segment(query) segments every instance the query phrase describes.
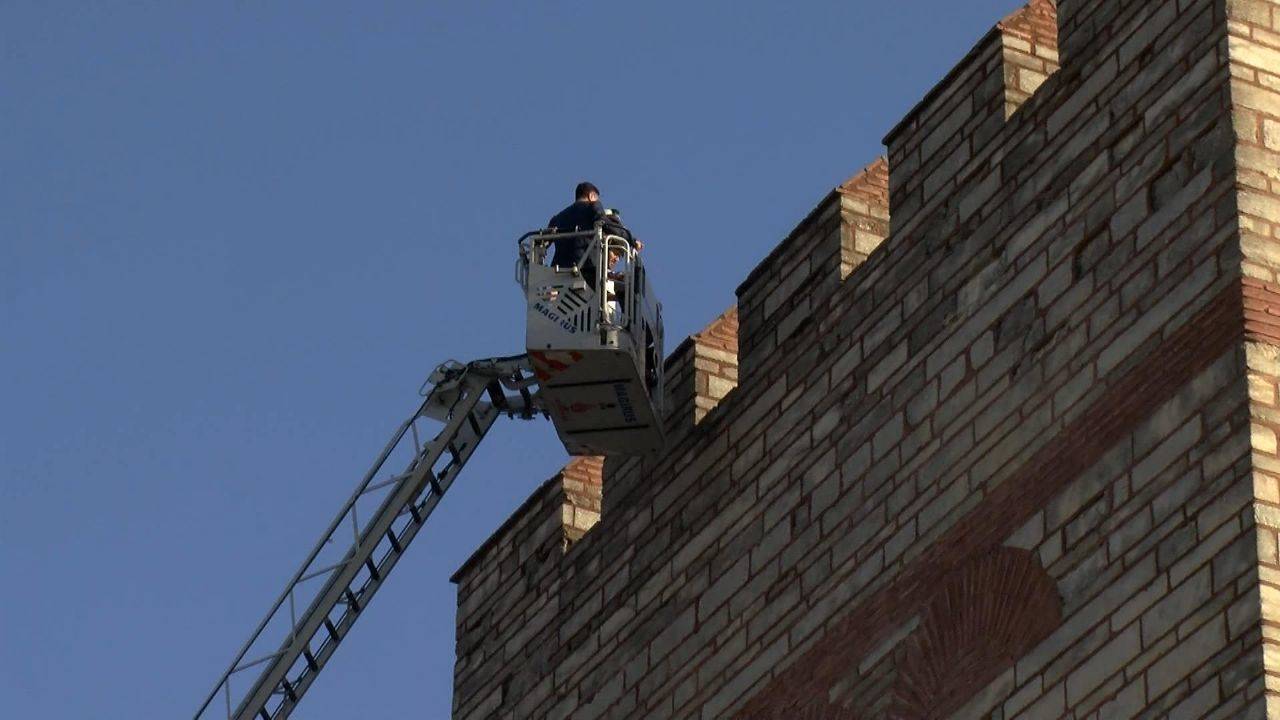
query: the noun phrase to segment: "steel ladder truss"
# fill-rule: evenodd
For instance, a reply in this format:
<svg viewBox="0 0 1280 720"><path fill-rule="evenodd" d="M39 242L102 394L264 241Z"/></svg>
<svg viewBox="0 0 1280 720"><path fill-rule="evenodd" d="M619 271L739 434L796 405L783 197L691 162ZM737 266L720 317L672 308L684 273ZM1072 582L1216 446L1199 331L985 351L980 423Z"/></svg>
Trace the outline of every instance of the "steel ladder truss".
<svg viewBox="0 0 1280 720"><path fill-rule="evenodd" d="M526 355L477 361L465 365L452 361L439 366L422 388L432 387L418 410L401 424L371 468L196 713L195 720L224 717L237 720L281 720L289 716L387 577L499 415L530 419L540 412L535 397L536 381ZM431 442L420 444L419 423L430 420L445 423ZM378 479L394 457L407 455L411 458L403 472ZM364 522L357 513L364 504L377 508ZM346 553L334 554L345 545Z"/></svg>

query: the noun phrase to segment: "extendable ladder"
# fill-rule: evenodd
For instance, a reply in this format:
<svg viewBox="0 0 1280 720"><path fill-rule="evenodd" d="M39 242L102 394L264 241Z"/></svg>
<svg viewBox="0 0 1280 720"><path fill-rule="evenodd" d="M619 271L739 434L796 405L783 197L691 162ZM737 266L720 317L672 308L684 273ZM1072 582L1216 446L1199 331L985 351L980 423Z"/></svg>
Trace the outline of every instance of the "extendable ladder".
<svg viewBox="0 0 1280 720"><path fill-rule="evenodd" d="M477 361L465 365L452 361L439 366L422 388L432 387L418 410L401 424L371 468L244 645L195 715L196 720L219 718L242 720L281 720L289 716L375 594L499 415L530 419L540 412L534 394L537 383L526 355ZM419 424L429 419L444 423L444 428L427 444L420 443ZM410 459L402 472L382 477L384 468L405 455ZM366 521L361 518L368 505L376 508Z"/></svg>

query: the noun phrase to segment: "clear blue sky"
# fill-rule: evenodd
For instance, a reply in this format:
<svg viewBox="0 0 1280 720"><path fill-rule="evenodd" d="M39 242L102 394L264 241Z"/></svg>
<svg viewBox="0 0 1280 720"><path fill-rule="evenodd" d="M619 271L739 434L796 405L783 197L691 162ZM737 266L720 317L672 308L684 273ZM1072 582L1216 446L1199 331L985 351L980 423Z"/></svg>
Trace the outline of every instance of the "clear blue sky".
<svg viewBox="0 0 1280 720"><path fill-rule="evenodd" d="M642 3L35 2L0 0L0 578L0 716L15 718L187 718L415 399L417 386L435 362L521 351L523 307L512 277L512 240L569 202L574 182L591 178L640 236L667 316L669 348L731 304L737 283L829 189L882 152L880 137L1018 0ZM549 426L503 421L302 705L300 718L447 718L450 706L455 593L447 577L565 457Z"/></svg>

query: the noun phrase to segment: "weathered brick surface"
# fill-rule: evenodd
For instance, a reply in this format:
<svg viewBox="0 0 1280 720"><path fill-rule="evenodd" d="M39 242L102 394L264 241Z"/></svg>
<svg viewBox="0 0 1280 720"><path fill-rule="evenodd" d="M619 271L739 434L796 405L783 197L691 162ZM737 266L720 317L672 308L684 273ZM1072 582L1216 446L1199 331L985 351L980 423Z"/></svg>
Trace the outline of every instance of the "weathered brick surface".
<svg viewBox="0 0 1280 720"><path fill-rule="evenodd" d="M581 465L548 482L460 572L454 717L463 718L1226 718L1280 717L1280 350L1280 5L1270 0L1060 0L1039 0L1001 22L887 138L888 155L828 196L738 288L738 306L678 348L668 361L668 447L659 455L604 463L602 482L573 480ZM603 483L603 515L587 529Z"/></svg>
<svg viewBox="0 0 1280 720"><path fill-rule="evenodd" d="M700 332L691 337L694 347L694 412L693 419L694 423L700 422L705 415L716 407L738 384L738 312L736 306L727 311Z"/></svg>
<svg viewBox="0 0 1280 720"><path fill-rule="evenodd" d="M778 349L815 317L816 310L841 288L844 280L888 235L888 166L881 158L829 193L780 245L752 271L737 290L741 335L738 339L743 376L759 382L770 367L781 366Z"/></svg>
<svg viewBox="0 0 1280 720"><path fill-rule="evenodd" d="M1277 453L1276 431L1280 429L1280 409L1276 395L1280 364L1277 360L1277 347L1280 343L1280 288L1276 284L1280 261L1280 3L1273 0L1227 0L1228 36L1226 41L1231 73L1232 123L1237 139L1234 158L1237 167L1241 241L1243 256L1245 320L1247 333L1246 358L1250 406L1254 514L1265 666L1266 699L1269 715L1280 717L1280 621L1280 566L1277 562L1277 533L1280 529L1280 463Z"/></svg>
<svg viewBox="0 0 1280 720"><path fill-rule="evenodd" d="M560 473L561 488L564 496L563 520L567 542L572 543L579 539L594 526L600 517L602 500L602 474L604 459L599 457L579 457L573 459Z"/></svg>
<svg viewBox="0 0 1280 720"><path fill-rule="evenodd" d="M1005 93L1005 116L1009 117L1038 90L1048 77L1059 69L1058 37L1056 8L1051 0L1035 0L1023 9L1012 14L997 25L1001 35Z"/></svg>

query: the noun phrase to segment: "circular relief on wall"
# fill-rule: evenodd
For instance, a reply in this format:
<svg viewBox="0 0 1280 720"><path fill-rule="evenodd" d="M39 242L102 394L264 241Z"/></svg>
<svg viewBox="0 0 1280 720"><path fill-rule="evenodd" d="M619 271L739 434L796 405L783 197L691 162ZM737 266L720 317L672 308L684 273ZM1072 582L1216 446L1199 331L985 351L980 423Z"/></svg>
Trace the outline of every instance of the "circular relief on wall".
<svg viewBox="0 0 1280 720"><path fill-rule="evenodd" d="M1062 624L1062 603L1053 579L1043 570L1035 553L1015 548L1001 547L973 559L947 577L922 614L919 626L904 642L899 652L891 718L906 720L933 720L947 717Z"/></svg>

